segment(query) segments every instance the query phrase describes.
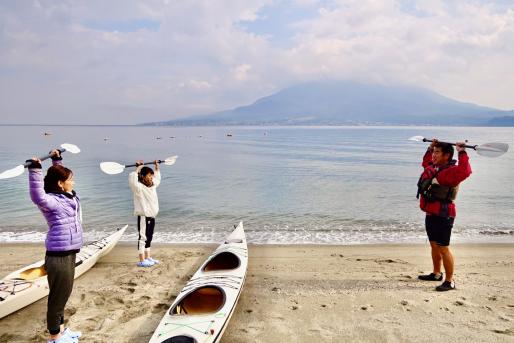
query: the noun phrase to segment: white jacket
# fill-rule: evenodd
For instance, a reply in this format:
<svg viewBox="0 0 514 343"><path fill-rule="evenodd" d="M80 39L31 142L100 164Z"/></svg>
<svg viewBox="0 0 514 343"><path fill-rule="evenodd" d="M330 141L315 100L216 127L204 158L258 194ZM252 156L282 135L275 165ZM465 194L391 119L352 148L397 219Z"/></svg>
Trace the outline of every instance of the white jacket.
<svg viewBox="0 0 514 343"><path fill-rule="evenodd" d="M161 175L159 170L154 171L153 182L153 186L148 187L138 181L138 174L142 166L141 166L129 174L129 184L134 196L134 216L156 217L159 211L159 206L156 188L158 187L161 181Z"/></svg>

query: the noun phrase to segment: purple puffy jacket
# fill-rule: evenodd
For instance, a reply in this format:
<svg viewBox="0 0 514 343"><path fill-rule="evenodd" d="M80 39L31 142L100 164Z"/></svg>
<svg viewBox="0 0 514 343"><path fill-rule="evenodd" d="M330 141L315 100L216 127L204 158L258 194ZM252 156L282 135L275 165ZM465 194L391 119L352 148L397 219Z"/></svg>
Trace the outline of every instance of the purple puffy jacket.
<svg viewBox="0 0 514 343"><path fill-rule="evenodd" d="M44 182L42 173L42 169L29 169L29 180L30 196L32 200L38 207L43 214L48 224L49 228L45 243L47 251L60 252L79 250L83 244L83 232L81 222L82 220L80 202L78 196L65 193L61 194L55 193L46 193L44 190ZM60 161L53 161L54 166L60 164Z"/></svg>

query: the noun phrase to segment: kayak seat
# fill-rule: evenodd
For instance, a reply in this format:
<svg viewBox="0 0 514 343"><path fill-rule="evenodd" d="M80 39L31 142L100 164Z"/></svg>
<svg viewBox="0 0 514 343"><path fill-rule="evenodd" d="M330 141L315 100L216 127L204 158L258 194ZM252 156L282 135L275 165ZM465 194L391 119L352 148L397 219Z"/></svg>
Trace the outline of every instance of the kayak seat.
<svg viewBox="0 0 514 343"><path fill-rule="evenodd" d="M28 269L20 273L19 278L27 281L34 280L43 276L47 275L46 270L43 265L39 267Z"/></svg>
<svg viewBox="0 0 514 343"><path fill-rule="evenodd" d="M206 286L197 289L190 293L179 302L175 307L170 310L170 315L196 315L214 313L221 309L225 303L225 297L224 293L220 288L212 286Z"/></svg>
<svg viewBox="0 0 514 343"><path fill-rule="evenodd" d="M214 271L229 270L238 268L240 265L240 260L234 253L228 252L223 252L218 254L207 262L203 269L204 272Z"/></svg>

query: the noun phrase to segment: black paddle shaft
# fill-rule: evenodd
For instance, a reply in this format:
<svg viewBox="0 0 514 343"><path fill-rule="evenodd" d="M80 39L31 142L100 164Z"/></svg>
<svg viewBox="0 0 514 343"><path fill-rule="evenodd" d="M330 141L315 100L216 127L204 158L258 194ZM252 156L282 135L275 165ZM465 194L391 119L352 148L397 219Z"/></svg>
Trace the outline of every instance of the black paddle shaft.
<svg viewBox="0 0 514 343"><path fill-rule="evenodd" d="M141 164L143 165L151 165L155 163L153 162L148 162L146 163ZM131 164L133 165L128 165L124 166L127 168L128 167L134 167L138 165L135 164ZM164 160L158 160L157 163L160 163L158 164L165 162Z"/></svg>
<svg viewBox="0 0 514 343"><path fill-rule="evenodd" d="M479 145L463 145L464 147L469 148L476 150L476 147ZM449 144L454 146L458 145L456 143L440 142L441 143ZM423 137L423 142L432 142L432 140L424 138Z"/></svg>
<svg viewBox="0 0 514 343"><path fill-rule="evenodd" d="M52 157L52 154L48 153L50 154L48 154L44 156L39 157L39 160L42 161L47 160L47 159ZM60 149L55 149L57 150L61 153L65 152L67 150L63 148L58 148ZM31 165L32 162L25 162L23 166L26 168L27 167L30 165Z"/></svg>

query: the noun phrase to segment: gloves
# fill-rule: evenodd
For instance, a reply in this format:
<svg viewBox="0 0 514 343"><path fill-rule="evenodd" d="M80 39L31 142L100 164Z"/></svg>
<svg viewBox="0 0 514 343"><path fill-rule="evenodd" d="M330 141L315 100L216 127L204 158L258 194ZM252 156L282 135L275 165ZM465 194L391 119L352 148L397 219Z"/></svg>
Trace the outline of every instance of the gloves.
<svg viewBox="0 0 514 343"><path fill-rule="evenodd" d="M61 161L63 159L61 153L57 150L53 150L48 153L51 154L55 151L56 152L55 154L51 156L52 161Z"/></svg>
<svg viewBox="0 0 514 343"><path fill-rule="evenodd" d="M28 165L28 169L42 169L42 167L41 162L30 159L25 161L31 164Z"/></svg>

